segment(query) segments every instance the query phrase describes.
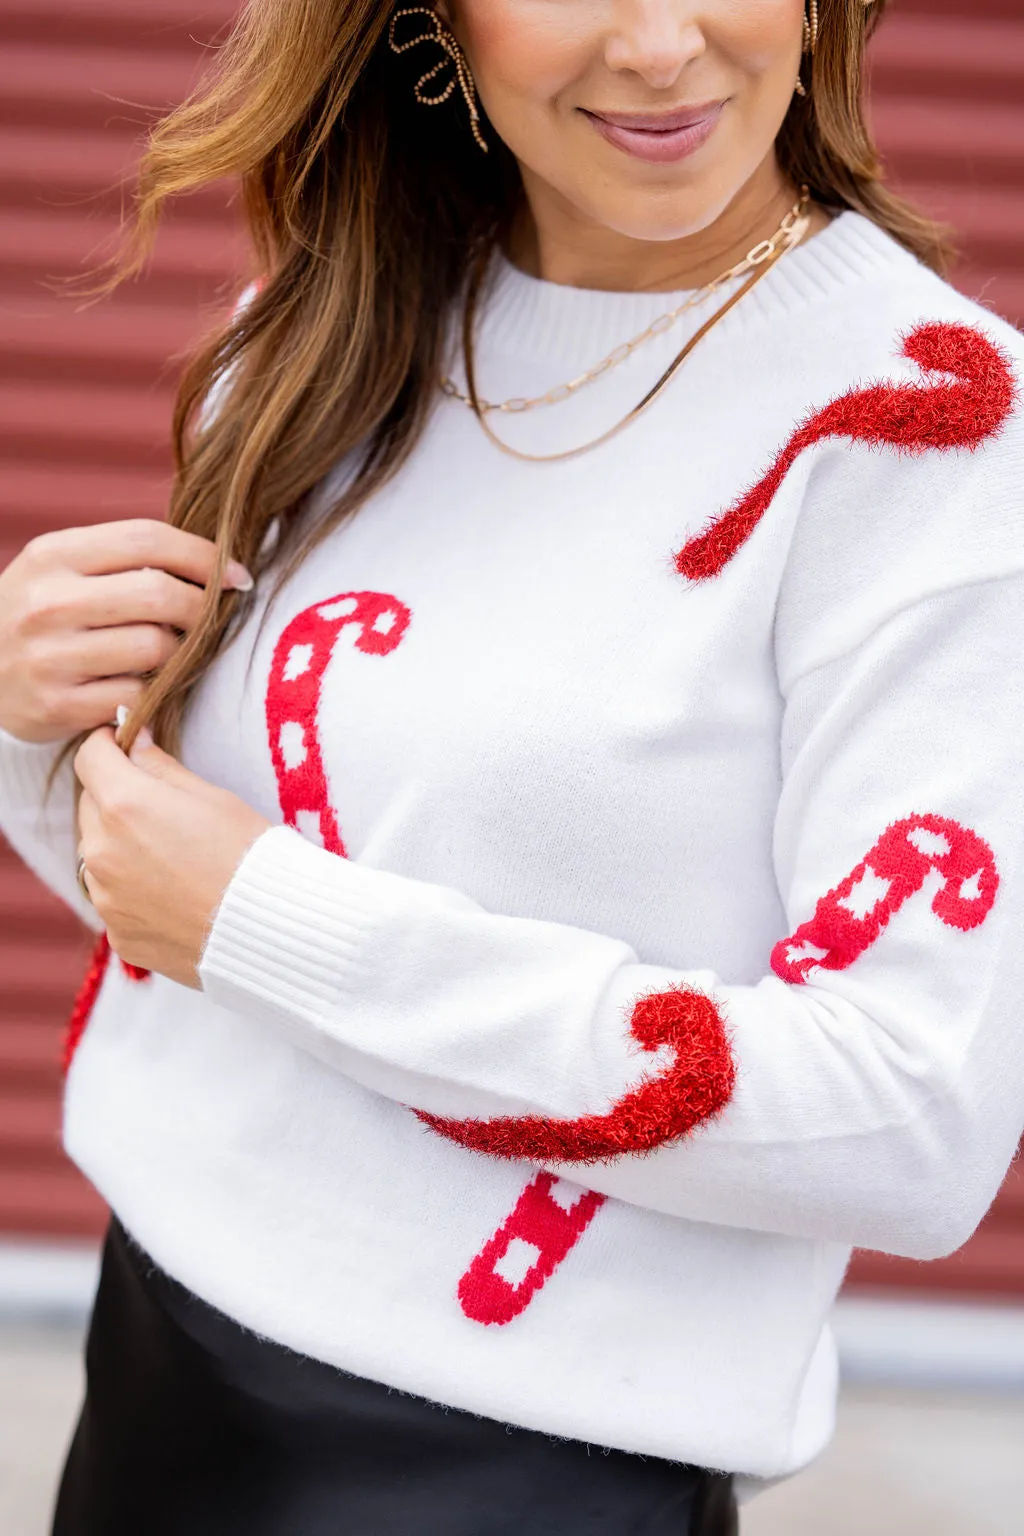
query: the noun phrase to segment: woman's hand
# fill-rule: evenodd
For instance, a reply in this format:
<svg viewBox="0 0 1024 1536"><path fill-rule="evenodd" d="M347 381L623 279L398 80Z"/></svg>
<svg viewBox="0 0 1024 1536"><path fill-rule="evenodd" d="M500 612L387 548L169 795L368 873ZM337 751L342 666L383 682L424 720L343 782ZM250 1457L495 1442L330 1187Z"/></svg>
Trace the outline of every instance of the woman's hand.
<svg viewBox="0 0 1024 1536"><path fill-rule="evenodd" d="M31 541L0 575L0 727L21 740L40 743L63 740L113 720L118 705L132 706L144 689L143 676L162 666L177 649L182 635L195 625L217 555L213 542L154 520L138 519L48 533ZM225 574L225 588L249 591L253 581L243 567L231 561Z"/></svg>
<svg viewBox="0 0 1024 1536"><path fill-rule="evenodd" d="M129 758L118 748L111 728L96 730L75 756L75 769L84 788L79 811L80 847L89 894L106 927L112 950L127 963L154 971L193 989L199 989L197 969L209 928L227 886L247 849L272 824L234 795L199 778L153 744L148 732L140 733Z"/></svg>

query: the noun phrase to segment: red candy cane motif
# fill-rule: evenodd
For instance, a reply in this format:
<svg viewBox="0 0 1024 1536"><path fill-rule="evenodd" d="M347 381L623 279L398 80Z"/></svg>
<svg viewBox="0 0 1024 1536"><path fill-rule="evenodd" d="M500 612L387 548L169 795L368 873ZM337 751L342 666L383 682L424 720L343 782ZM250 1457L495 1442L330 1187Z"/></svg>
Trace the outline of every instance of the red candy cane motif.
<svg viewBox="0 0 1024 1536"><path fill-rule="evenodd" d="M606 1197L581 1188L541 1171L525 1188L513 1211L473 1261L458 1285L458 1299L468 1319L479 1323L505 1325L521 1314L580 1238Z"/></svg>
<svg viewBox="0 0 1024 1536"><path fill-rule="evenodd" d="M266 718L282 813L286 823L340 856L347 856L336 817L329 800L317 720L322 682L339 633L350 624L359 627L354 646L366 655L389 655L401 642L412 618L409 608L389 594L363 591L338 595L304 610L287 626L276 645L266 700Z"/></svg>
<svg viewBox="0 0 1024 1536"><path fill-rule="evenodd" d="M439 1134L469 1148L495 1156L541 1162L587 1163L625 1154L642 1154L686 1135L698 1125L713 1118L724 1108L734 1088L735 1072L725 1023L714 1001L695 990L680 988L641 997L632 1010L629 1032L644 1051L654 1052L665 1046L672 1048L673 1060L662 1072L648 1077L604 1111L568 1120L534 1115L498 1117L487 1120L453 1120L418 1111L419 1118Z"/></svg>
<svg viewBox="0 0 1024 1536"><path fill-rule="evenodd" d="M533 1116L454 1121L419 1112L419 1118L440 1134L467 1147L496 1156L531 1160L585 1163L609 1157L643 1153L683 1136L718 1114L731 1097L736 1075L724 1021L713 1001L693 990L677 989L640 998L631 1015L631 1033L646 1051L670 1044L676 1058L665 1071L642 1082L604 1113L565 1120ZM474 1322L504 1325L522 1313L580 1239L606 1198L541 1172L527 1186L511 1214L477 1256L459 1284L458 1295L464 1314Z"/></svg>
<svg viewBox="0 0 1024 1536"><path fill-rule="evenodd" d="M825 438L845 438L904 451L974 449L998 432L1014 408L1018 388L1008 355L980 331L964 325L934 322L917 325L903 341L902 355L916 363L924 373L936 376L926 384L878 384L848 393L810 415L794 433L763 478L753 488L709 524L703 532L689 540L675 558L680 575L697 582L718 574L754 531L800 453Z"/></svg>
<svg viewBox="0 0 1024 1536"><path fill-rule="evenodd" d="M976 833L952 820L934 815L913 815L890 826L862 861L843 882L819 901L812 917L772 950L771 965L776 974L786 982L803 985L812 969L845 970L875 942L894 914L920 889L931 871L938 871L944 881L932 901L932 910L944 925L967 931L982 924L992 909L1000 883L992 850Z"/></svg>

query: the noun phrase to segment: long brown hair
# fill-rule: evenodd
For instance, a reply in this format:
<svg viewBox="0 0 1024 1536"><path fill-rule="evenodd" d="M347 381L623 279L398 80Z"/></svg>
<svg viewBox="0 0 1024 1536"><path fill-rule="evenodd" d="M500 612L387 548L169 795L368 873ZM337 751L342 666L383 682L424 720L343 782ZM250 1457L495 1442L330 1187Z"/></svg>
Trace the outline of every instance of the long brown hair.
<svg viewBox="0 0 1024 1536"><path fill-rule="evenodd" d="M275 590L325 535L357 510L407 459L424 428L436 391L448 316L480 247L501 237L519 207L521 185L514 159L485 124L491 153L480 154L461 103L426 113L414 103L415 65L388 49L389 0L253 0L243 11L198 92L154 128L139 176L129 272L142 265L166 200L226 177L240 183L261 288L256 297L193 357L181 383L174 420L176 474L169 514L172 524L215 540L223 561L237 557L258 574L275 564ZM782 170L824 204L858 211L886 230L928 265L941 270L946 252L940 230L885 187L861 103L865 44L887 0L820 0L820 29L809 96L795 96L776 143ZM210 583L201 621L147 688L130 730L148 721L163 744L174 750L189 693L221 647L243 599L220 593L217 580ZM352 455L353 473L333 506L315 519L307 516L309 493L343 455ZM205 414L202 407L218 381L230 404Z"/></svg>

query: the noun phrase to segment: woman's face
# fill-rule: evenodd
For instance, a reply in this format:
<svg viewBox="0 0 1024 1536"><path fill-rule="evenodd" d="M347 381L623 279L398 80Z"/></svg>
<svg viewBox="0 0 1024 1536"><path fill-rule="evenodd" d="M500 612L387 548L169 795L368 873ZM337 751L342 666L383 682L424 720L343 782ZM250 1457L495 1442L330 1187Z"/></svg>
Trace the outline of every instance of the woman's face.
<svg viewBox="0 0 1024 1536"><path fill-rule="evenodd" d="M772 146L793 95L800 60L804 0L452 0L441 7L467 53L483 105L496 131L520 162L529 199L538 218L548 211L637 240L671 242L711 226L758 170L774 163Z"/></svg>

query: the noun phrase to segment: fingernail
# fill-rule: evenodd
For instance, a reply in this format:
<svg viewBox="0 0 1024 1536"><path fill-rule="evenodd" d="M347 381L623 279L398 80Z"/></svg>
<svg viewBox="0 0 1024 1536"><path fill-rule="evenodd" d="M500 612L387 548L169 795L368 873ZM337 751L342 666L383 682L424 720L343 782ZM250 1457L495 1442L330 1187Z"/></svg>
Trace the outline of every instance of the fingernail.
<svg viewBox="0 0 1024 1536"><path fill-rule="evenodd" d="M255 582L251 573L239 562L232 560L226 565L225 576L230 588L243 592L248 592L254 590Z"/></svg>
<svg viewBox="0 0 1024 1536"><path fill-rule="evenodd" d="M116 710L115 724L118 731L122 729L126 723L130 712L128 706L123 705L119 705Z"/></svg>
<svg viewBox="0 0 1024 1536"><path fill-rule="evenodd" d="M153 747L155 743L153 736L147 727L143 726L139 731L136 738L135 746L144 750Z"/></svg>

